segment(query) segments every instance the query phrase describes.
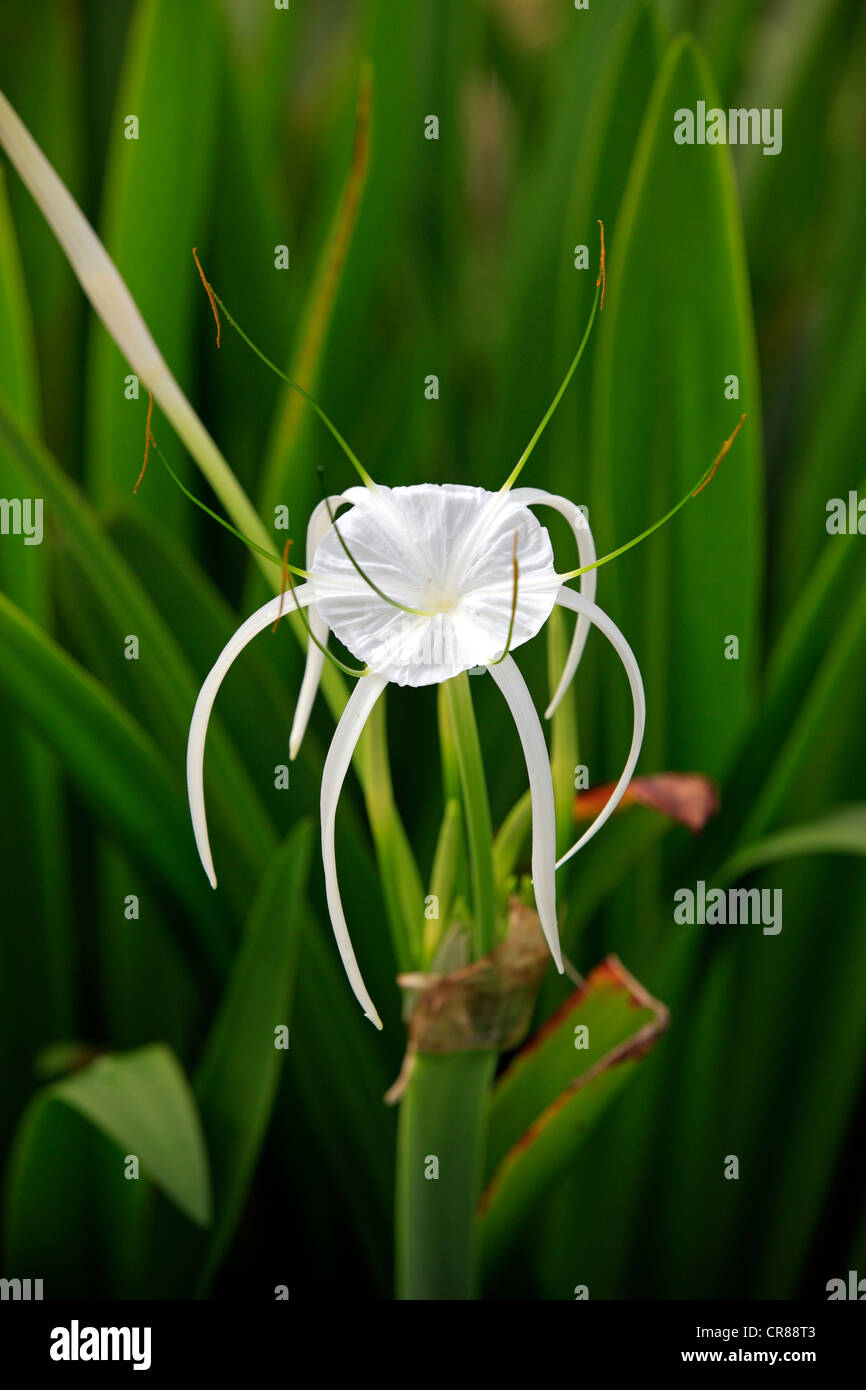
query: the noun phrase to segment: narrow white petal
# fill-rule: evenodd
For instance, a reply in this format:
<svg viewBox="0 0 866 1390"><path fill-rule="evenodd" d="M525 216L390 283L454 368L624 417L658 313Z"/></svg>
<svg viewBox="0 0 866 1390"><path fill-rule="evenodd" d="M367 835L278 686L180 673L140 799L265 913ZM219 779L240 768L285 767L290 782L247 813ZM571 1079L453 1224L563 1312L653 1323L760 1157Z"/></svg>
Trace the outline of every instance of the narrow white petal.
<svg viewBox="0 0 866 1390"><path fill-rule="evenodd" d="M366 722L379 696L387 683L383 677L369 675L358 679L338 724L326 758L322 775L320 799L322 846L327 902L338 949L351 987L365 1014L379 1030L382 1023L366 989L353 950L340 896L336 866L335 843L335 823L338 800L351 759Z"/></svg>
<svg viewBox="0 0 866 1390"><path fill-rule="evenodd" d="M534 488L520 488L512 490L512 497L524 505L546 505L560 512L571 525L575 535L581 567L593 564L597 557L596 551L588 519L576 504L566 498ZM568 656L556 690L545 713L545 718L551 718L573 678L581 659L590 626L590 620L582 613L578 618ZM595 599L597 583L597 570L592 569L580 577L580 593L591 602Z"/></svg>
<svg viewBox="0 0 866 1390"><path fill-rule="evenodd" d="M87 219L2 92L0 92L0 142L57 238L92 305L130 365L153 396L237 523L257 538L261 533L261 524L245 493L175 380L154 341L126 285Z"/></svg>
<svg viewBox="0 0 866 1390"><path fill-rule="evenodd" d="M632 743L623 771L611 795L602 810L579 839L556 863L557 869L573 856L591 839L610 817L622 798L634 772L643 739L646 716L645 694L639 666L630 645L611 618L598 606L566 587L561 587L557 602L586 617L606 636L617 653L626 671L632 695L634 712Z"/></svg>
<svg viewBox="0 0 866 1390"><path fill-rule="evenodd" d="M514 718L525 756L532 802L532 874L537 909L543 931L558 971L564 973L557 925L555 879L555 811L553 786L548 752L542 727L526 684L513 658L509 655L500 664L489 666L490 672L503 694Z"/></svg>
<svg viewBox="0 0 866 1390"><path fill-rule="evenodd" d="M209 719L217 693L224 678L235 659L254 637L274 622L281 610L279 596L270 600L250 616L235 633L221 653L201 687L191 719L187 752L187 781L190 810L195 838L201 861L213 889L217 886L207 828L203 782L203 767L205 743ZM300 607L309 604L313 596L313 585L305 584L295 589L295 597ZM283 612L291 599L282 601Z"/></svg>
<svg viewBox="0 0 866 1390"><path fill-rule="evenodd" d="M290 760L295 759L302 743L317 692L325 660L324 652L308 637L306 663L290 734L289 746ZM312 569L316 548L332 525L328 505L333 513L344 499L342 495L334 495L316 505L308 523L306 542L306 567L308 571ZM327 645L329 629L314 604L309 611L310 628L315 637L323 646Z"/></svg>

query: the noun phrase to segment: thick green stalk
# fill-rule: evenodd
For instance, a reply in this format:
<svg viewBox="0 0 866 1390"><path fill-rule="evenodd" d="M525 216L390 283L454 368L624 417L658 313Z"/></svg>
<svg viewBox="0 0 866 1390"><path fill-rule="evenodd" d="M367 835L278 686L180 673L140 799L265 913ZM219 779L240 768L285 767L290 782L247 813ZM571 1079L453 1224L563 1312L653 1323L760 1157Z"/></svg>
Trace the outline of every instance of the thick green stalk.
<svg viewBox="0 0 866 1390"><path fill-rule="evenodd" d="M488 1113L488 1097L495 1064L494 1052L459 1052L447 1054L417 1054L411 1080L401 1106L398 1134L396 1220L396 1297L406 1300L473 1299L477 1292L478 1263L476 1210L482 1182Z"/></svg>
<svg viewBox="0 0 866 1390"><path fill-rule="evenodd" d="M496 943L496 903L492 853L493 835L483 764L468 675L464 672L444 684L455 740L469 844L473 897L473 944L476 958L489 954Z"/></svg>

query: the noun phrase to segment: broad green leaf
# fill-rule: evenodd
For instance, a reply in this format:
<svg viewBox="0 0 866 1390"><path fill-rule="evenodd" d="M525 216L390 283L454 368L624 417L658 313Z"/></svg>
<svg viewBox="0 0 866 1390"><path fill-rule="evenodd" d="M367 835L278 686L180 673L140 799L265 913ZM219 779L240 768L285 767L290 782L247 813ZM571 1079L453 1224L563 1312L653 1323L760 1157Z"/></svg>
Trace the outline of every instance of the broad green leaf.
<svg viewBox="0 0 866 1390"><path fill-rule="evenodd" d="M729 0L725 5L702 7L696 18L697 33L714 72L723 103L726 108L740 104L733 99L738 94L744 73L753 55L754 40L760 41L761 31L757 9L752 0Z"/></svg>
<svg viewBox="0 0 866 1390"><path fill-rule="evenodd" d="M810 360L800 409L791 430L789 454L797 485L785 488L779 502L780 530L776 567L776 583L780 604L793 605L810 582L825 550L844 547L845 534L860 517L850 515L849 492L854 491L859 501L864 495L862 474L866 434L862 408L862 363L866 348L866 286L861 272L863 239L866 234L866 177L857 132L846 116L862 90L862 55L866 53L866 20L858 51L837 97L831 125L842 134L825 158L834 168L834 186L828 200L831 210L817 230L821 254L810 258L817 281L813 291L823 304L822 319L810 345ZM839 501L843 504L844 530L839 530Z"/></svg>
<svg viewBox="0 0 866 1390"><path fill-rule="evenodd" d="M858 684L862 674L866 635L866 589L861 589L835 627L829 648L784 732L784 740L767 779L754 800L741 833L744 841L765 833L780 816L807 812L812 804L826 794L841 796L857 793L856 759L851 756L860 739Z"/></svg>
<svg viewBox="0 0 866 1390"><path fill-rule="evenodd" d="M663 52L659 20L655 6L636 0L625 8L608 50L585 126L586 153L572 171L566 232L570 243L563 248L557 295L553 307L559 363L567 363L573 354L594 293L598 269L599 219L603 222L608 246L617 245L619 213L633 155ZM588 502L590 421L596 345L591 345L550 427L555 444L550 468L553 489L579 502ZM590 264L586 270L575 267L576 247L588 246Z"/></svg>
<svg viewBox="0 0 866 1390"><path fill-rule="evenodd" d="M8 1204L14 1209L17 1183L22 1180L25 1156L45 1107L60 1103L77 1111L118 1146L118 1179L123 1181L123 1163L129 1155L139 1159L141 1176L149 1179L195 1223L204 1227L211 1222L211 1193L207 1158L199 1120L191 1090L173 1052L158 1044L121 1054L104 1054L77 1072L36 1095L19 1131L19 1146L12 1158Z"/></svg>
<svg viewBox="0 0 866 1390"><path fill-rule="evenodd" d="M485 1264L492 1269L545 1191L566 1169L587 1130L667 1026L667 1010L645 992L614 957L609 957L528 1045L514 1059L495 1089L490 1111L487 1158L487 1184L479 1207Z"/></svg>
<svg viewBox="0 0 866 1390"><path fill-rule="evenodd" d="M615 615L641 661L651 714L644 749L645 765L720 774L727 766L753 710L759 661L758 588L761 578L761 408L742 232L727 147L675 143L673 111L715 101L711 77L695 42L685 37L671 45L656 82L627 184L607 265L607 296L599 334L594 420L595 539L602 553L643 530L693 485L746 411L747 423L712 483L666 529L601 571L606 592L616 591ZM739 642L739 659L725 658L725 641L732 634ZM726 378L738 378L739 399L725 399Z"/></svg>
<svg viewBox="0 0 866 1390"><path fill-rule="evenodd" d="M756 35L761 58L761 75L758 84L748 73L737 105L780 109L783 113L783 139L781 152L767 158L759 145L748 144L738 152L753 279L757 287L756 302L766 312L765 298L779 294L779 284L802 276L810 258L826 250L826 228L814 215L819 207L826 206L826 182L830 167L826 154L829 113L840 81L840 69L851 41L852 22L849 8L832 0L813 0L789 5L785 22L773 32Z"/></svg>

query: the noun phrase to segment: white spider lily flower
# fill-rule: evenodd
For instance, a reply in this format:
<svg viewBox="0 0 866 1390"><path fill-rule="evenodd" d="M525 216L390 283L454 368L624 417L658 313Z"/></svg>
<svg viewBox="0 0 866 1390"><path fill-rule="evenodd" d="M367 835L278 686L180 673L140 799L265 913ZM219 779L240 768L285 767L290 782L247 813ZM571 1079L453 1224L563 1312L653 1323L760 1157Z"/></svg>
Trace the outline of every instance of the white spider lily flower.
<svg viewBox="0 0 866 1390"><path fill-rule="evenodd" d="M586 344L603 284L603 262L587 330L559 390L505 486L497 494L462 485L424 485L391 489L374 484L328 417L297 383L288 382L310 401L366 483L318 505L310 520L307 541L309 581L292 592L298 608L309 608L310 632L324 648L331 630L365 666L340 719L323 770L321 793L322 848L328 904L337 943L352 987L368 1018L382 1027L355 960L339 892L333 839L338 799L356 744L377 698L389 682L415 687L445 681L468 669L486 664L512 711L526 761L533 808L532 875L539 917L556 966L562 972L555 903L555 838L552 778L542 727L527 688L509 651L535 637L557 603L576 612L579 618L561 679L546 714L550 717L574 676L591 623L606 635L626 668L634 704L633 740L623 771L608 802L559 865L583 848L614 811L634 771L643 735L646 710L640 672L628 642L595 602L595 549L586 519L573 502L535 488L511 488L561 398ZM131 366L163 410L238 527L266 549L269 539L250 501L172 375L122 278L84 215L1 91L0 142L49 223L93 306ZM279 616L286 601L281 596L266 603L237 630L203 683L191 720L187 757L188 792L196 845L211 883L216 886L205 815L203 761L208 720L223 677L245 646ZM556 508L571 524L580 552L581 592L573 592L555 570L549 534L528 509L536 504ZM325 653L311 641L290 738L290 755L297 755L322 672ZM352 510L335 524L335 511L347 504ZM701 482L705 485L734 436ZM515 557L520 565L515 601Z"/></svg>
<svg viewBox="0 0 866 1390"><path fill-rule="evenodd" d="M416 686L440 683L474 667L486 665L509 705L524 752L532 800L532 876L539 918L557 968L563 970L556 918L554 799L550 763L542 727L527 687L509 651L536 636L557 603L578 613L578 621L563 677L549 714L572 679L591 623L604 632L626 669L634 705L633 739L626 763L610 800L572 848L558 862L564 863L594 836L616 808L634 772L643 736L646 703L638 664L623 634L594 601L595 570L582 576L583 593L568 589L555 569L550 536L528 508L537 503L554 507L567 517L575 530L582 563L593 563L596 553L582 512L567 500L535 489L493 492L470 486L426 484L406 487L355 487L317 507L309 524L307 558L310 580L292 592L298 607L309 608L310 629L323 646L330 630L365 667L341 717L325 761L321 787L322 849L328 905L336 940L351 986L367 1017L382 1027L359 970L339 893L334 836L338 800L351 759L369 714L387 683ZM197 846L212 885L216 886L204 807L203 762L207 725L218 688L236 656L281 612L281 601L273 598L247 620L226 646L202 687L192 718L187 763L190 805ZM324 661L323 651L312 643L291 734L292 757L298 752ZM514 555L520 570L514 602ZM352 510L336 519L336 507L348 504Z"/></svg>

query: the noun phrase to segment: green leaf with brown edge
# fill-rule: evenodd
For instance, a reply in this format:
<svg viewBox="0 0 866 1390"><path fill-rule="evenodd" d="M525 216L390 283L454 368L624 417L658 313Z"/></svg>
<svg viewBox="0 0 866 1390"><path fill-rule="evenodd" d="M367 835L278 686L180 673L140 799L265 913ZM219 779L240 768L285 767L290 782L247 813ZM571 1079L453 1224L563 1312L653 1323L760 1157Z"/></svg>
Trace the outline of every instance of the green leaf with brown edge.
<svg viewBox="0 0 866 1390"><path fill-rule="evenodd" d="M669 1023L667 1008L648 994L614 956L608 956L516 1057L496 1087L491 1104L487 1156L487 1180L479 1210L484 1261L489 1270L503 1257L509 1242L549 1187L566 1168L583 1137L631 1073L639 1060L652 1048Z"/></svg>

